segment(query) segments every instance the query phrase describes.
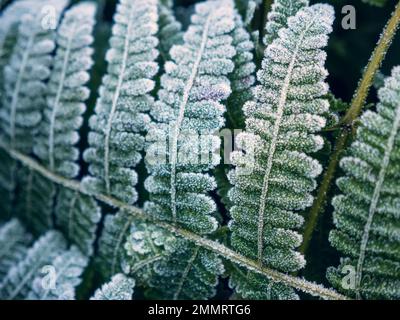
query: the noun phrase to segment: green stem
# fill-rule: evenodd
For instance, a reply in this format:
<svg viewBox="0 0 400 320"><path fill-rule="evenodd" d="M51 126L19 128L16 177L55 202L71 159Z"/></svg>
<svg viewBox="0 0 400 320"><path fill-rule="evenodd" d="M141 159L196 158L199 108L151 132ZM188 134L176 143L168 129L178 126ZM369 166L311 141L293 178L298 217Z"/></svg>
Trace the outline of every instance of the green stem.
<svg viewBox="0 0 400 320"><path fill-rule="evenodd" d="M385 28L372 54L369 62L364 72L361 80L355 93L350 107L346 114L341 121L341 132L336 143L335 149L325 174L310 212L309 218L305 227L303 242L300 248L300 252L305 254L309 246L313 232L317 223L320 212L324 209L332 181L335 176L336 169L342 153L345 149L349 140L354 133L355 122L359 116L365 103L367 97L375 75L379 69L396 32L400 23L400 0L396 6L394 11ZM353 130L348 130L350 125Z"/></svg>

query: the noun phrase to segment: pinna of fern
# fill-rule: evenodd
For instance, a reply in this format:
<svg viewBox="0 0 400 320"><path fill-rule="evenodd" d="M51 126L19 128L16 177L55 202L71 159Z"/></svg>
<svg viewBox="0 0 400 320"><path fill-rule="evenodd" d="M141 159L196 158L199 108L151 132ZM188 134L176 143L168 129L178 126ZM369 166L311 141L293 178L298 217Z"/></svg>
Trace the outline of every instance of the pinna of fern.
<svg viewBox="0 0 400 320"><path fill-rule="evenodd" d="M305 263L304 258L295 250L301 243L301 237L296 231L302 224L303 218L299 213L312 204L313 197L310 193L317 187L315 179L322 169L319 163L308 155L322 148L323 140L316 133L324 127L326 121L322 115L329 107L329 103L323 98L328 88L324 81L327 74L324 65L326 55L321 49L327 45L328 35L332 30L334 12L329 5L318 4L300 10L295 16L288 19L288 27L280 30L276 39L267 47L261 69L258 73L259 85L254 89L255 100L245 104L244 109L246 117L246 131L238 135L237 140L238 147L245 151L236 151L232 153L232 159L235 169L229 173L229 178L234 187L229 192L230 199L234 205L231 210L232 220L229 225L232 232L231 244L237 251L270 267L287 272L299 270ZM287 291L278 290L269 297L273 299L291 297ZM231 285L236 285L238 289L247 287L246 283L234 283L235 277ZM250 290L243 290L242 294L253 296ZM258 299L265 295L256 294ZM273 285L270 292L274 292Z"/></svg>
<svg viewBox="0 0 400 320"><path fill-rule="evenodd" d="M107 74L104 76L94 114L90 119L89 147L84 154L84 158L89 164L89 171L90 175L83 180L83 186L91 192L111 195L130 204L136 202L137 194L135 187L138 178L134 168L141 160L141 153L144 143L143 132L147 129L150 119L147 114L153 103L153 99L150 94L155 85L153 79L159 68L155 61L158 56L158 40L155 36L158 30L157 0L121 0L117 6L109 49L106 55L106 59L108 63Z"/></svg>
<svg viewBox="0 0 400 320"><path fill-rule="evenodd" d="M46 104L33 149L34 153L48 169L67 178L76 178L79 173L79 167L77 163L79 156L79 151L75 145L79 140L79 130L83 122L82 116L85 111L85 101L89 95L89 89L85 86L89 78L89 70L92 65L92 50L94 19L96 8L95 3L83 2L72 7L64 15L56 34L56 42L57 46L50 77L46 90ZM89 256L92 252L92 244L94 240L96 227L101 217L99 208L93 199L55 185L34 172L23 169L18 173L21 189L19 193L18 206L19 215L26 224L36 233L40 233L53 226L52 212L55 206L56 224L65 234L70 241L78 245L81 250Z"/></svg>
<svg viewBox="0 0 400 320"><path fill-rule="evenodd" d="M327 276L330 281L337 289L357 298L376 299L400 299L400 283L398 279L400 275L400 231L399 226L400 190L398 182L400 177L400 67L393 67L391 76L386 79L383 86L378 92L379 101L376 112L368 110L361 117L356 139L352 144L347 155L339 162L346 175L337 180L337 185L342 193L333 199L335 229L331 231L329 239L332 245L344 255L338 268L330 267L327 272ZM343 274L350 270L355 270L350 274L354 279L349 283L342 284Z"/></svg>
<svg viewBox="0 0 400 320"><path fill-rule="evenodd" d="M2 143L7 144L9 148L20 150L27 154L31 153L34 142L34 137L37 132L42 116L41 111L45 105L46 82L50 74L53 60L52 53L55 47L55 31L49 28L43 28L42 24L44 12L33 10L33 2L21 2L21 7L25 8L18 24L18 30L8 30L13 33L9 39L6 35L5 41L10 40L7 47L2 47L2 59L6 59L7 65L1 65L2 77L0 119L0 136ZM2 190L1 202L6 215L10 215L12 204L15 198L17 164L6 155L1 154L1 159L4 164L4 168L0 173L0 183ZM62 9L66 6L67 1L40 0L35 6L51 5L54 9L54 21L57 26ZM14 11L10 9L10 15ZM12 29L16 29L15 23Z"/></svg>
<svg viewBox="0 0 400 320"><path fill-rule="evenodd" d="M225 123L222 116L226 108L220 103L227 98L231 91L227 75L232 71L234 66L231 60L235 54L230 33L234 27L234 13L232 0L212 1L196 4L195 14L191 18L192 22L184 36L184 45L174 45L170 51L172 59L165 64L165 73L161 78L161 88L158 92L158 100L151 111L154 123L147 137L149 145L146 151L146 166L151 176L145 180L145 186L150 194L150 201L145 204L145 210L149 215L181 225L200 233L210 233L216 229L217 222L213 215L217 208L212 198L207 193L216 187L215 179L208 174L219 162L219 155L215 154L220 144L220 139L213 134Z"/></svg>

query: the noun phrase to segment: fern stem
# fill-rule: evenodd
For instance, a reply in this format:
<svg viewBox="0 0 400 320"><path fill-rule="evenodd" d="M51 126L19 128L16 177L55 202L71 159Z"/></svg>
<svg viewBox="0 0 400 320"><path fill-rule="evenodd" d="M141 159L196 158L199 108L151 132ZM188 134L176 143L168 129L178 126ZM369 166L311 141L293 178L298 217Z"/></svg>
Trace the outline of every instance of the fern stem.
<svg viewBox="0 0 400 320"><path fill-rule="evenodd" d="M330 187L335 175L336 169L342 153L355 130L349 130L349 126L355 126L355 121L359 116L365 103L367 97L375 75L379 69L396 32L400 23L400 0L386 25L366 67L361 80L353 97L351 105L346 114L341 121L341 133L336 143L335 150L331 158L330 162L326 171L310 212L309 218L307 222L303 236L303 242L300 248L300 252L304 254L308 249L313 232L317 223L319 214L325 206Z"/></svg>
<svg viewBox="0 0 400 320"><path fill-rule="evenodd" d="M214 252L222 257L250 270L265 276L273 281L282 283L307 293L324 299L341 300L347 300L349 298L333 290L303 279L296 277L259 265L257 261L249 259L218 242L198 235L192 232L171 224L164 222L155 220L144 213L142 209L127 204L117 199L104 194L91 194L82 188L79 181L68 179L61 176L50 171L35 160L15 150L10 149L2 142L0 142L0 147L8 153L12 158L51 181L70 189L92 197L115 208L126 210L135 218L152 223L192 242L199 246Z"/></svg>
<svg viewBox="0 0 400 320"><path fill-rule="evenodd" d="M394 35L395 35L400 23L400 0L396 6L396 7L383 32L381 35L377 45L374 50L360 82L354 96L350 107L342 121L343 124L352 124L358 117L364 105L374 78L376 73L379 69L385 57L386 53L392 42Z"/></svg>

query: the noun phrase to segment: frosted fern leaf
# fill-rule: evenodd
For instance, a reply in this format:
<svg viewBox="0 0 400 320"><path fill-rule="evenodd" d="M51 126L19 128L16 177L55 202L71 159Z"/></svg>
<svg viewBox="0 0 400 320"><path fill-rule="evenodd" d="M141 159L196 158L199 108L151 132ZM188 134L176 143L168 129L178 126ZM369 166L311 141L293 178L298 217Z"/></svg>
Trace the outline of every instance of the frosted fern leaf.
<svg viewBox="0 0 400 320"><path fill-rule="evenodd" d="M32 239L31 235L29 234L18 220L14 218L5 224L0 227L0 282L11 267L18 262L25 256Z"/></svg>
<svg viewBox="0 0 400 320"><path fill-rule="evenodd" d="M79 172L77 161L79 157L79 152L75 145L79 140L79 130L83 122L82 115L86 108L84 102L89 96L89 90L84 86L89 79L88 72L93 62L91 57L93 49L91 47L93 40L92 34L94 25L95 5L91 3L83 3L74 6L65 13L61 24L57 31L56 43L57 47L54 63L49 82L46 89L46 97L47 105L44 111L38 134L35 140L34 152L48 169L68 178L76 178ZM67 237L71 240L71 228L80 235L79 241L75 241L82 248L83 252L91 254L91 244L94 240L96 225L99 220L99 210L95 202L82 195L75 194L60 187L57 204L57 223L63 231L69 232ZM53 226L52 213L57 190L55 185L33 172L27 172L24 168L20 183L21 187L20 201L22 205L21 218L34 228L35 233L41 232ZM90 204L90 211L71 211L77 209L87 209L76 206L83 203ZM86 218L77 228L78 219L72 220L73 215L81 215ZM40 220L40 224L33 220Z"/></svg>
<svg viewBox="0 0 400 320"><path fill-rule="evenodd" d="M135 281L131 278L126 277L124 274L120 273L112 277L111 281L103 285L100 289L96 290L95 295L90 300L132 300L133 290L134 292Z"/></svg>
<svg viewBox="0 0 400 320"><path fill-rule="evenodd" d="M86 111L85 102L91 93L85 85L89 79L89 70L93 64L92 57L93 50L91 46L93 42L92 34L95 21L94 19L96 8L93 3L83 3L74 6L66 12L60 26L57 31L57 37L56 41L57 47L54 64L46 91L47 105L43 112L43 118L34 148L34 152L50 170L68 178L76 178L79 172L79 167L76 162L79 158L79 152L75 145L79 140L79 130L83 122L82 114Z"/></svg>
<svg viewBox="0 0 400 320"><path fill-rule="evenodd" d="M145 203L145 212L160 219L171 221L199 233L210 233L216 229L217 223L212 215L217 210L213 200L207 193L216 187L215 179L206 173L219 163L219 155L215 153L220 144L220 139L213 134L225 123L222 116L225 108L220 102L226 100L231 91L228 75L233 69L232 59L235 54L230 34L234 27L234 13L232 1L224 0L222 1L209 1L197 4L195 13L192 17L192 23L184 36L184 44L173 46L170 52L172 60L165 64L165 73L161 78L161 88L158 93L158 99L151 113L156 123L150 131L147 139L150 144L146 151L146 163L150 176L144 184L150 195L150 202Z"/></svg>
<svg viewBox="0 0 400 320"><path fill-rule="evenodd" d="M66 248L66 243L62 235L55 231L49 231L35 242L33 246L29 249L24 257L8 271L7 275L3 278L0 284L0 299L4 300L21 299L25 299L32 288L32 283L37 273L43 267L52 263L53 259L63 252Z"/></svg>
<svg viewBox="0 0 400 320"><path fill-rule="evenodd" d="M18 17L18 31L15 23L10 26L12 32L2 40L0 72L2 78L0 117L0 140L10 148L14 148L26 153L31 153L35 134L42 117L41 112L45 104L45 93L46 87L45 83L49 76L53 60L51 55L55 47L55 31L42 28L41 22L43 18L43 12L36 9L45 5L52 5L55 10L55 22L57 23L61 12L67 3L67 1L38 0L36 3L21 1L21 7L15 11L24 15ZM1 202L5 212L9 217L11 210L11 204L14 200L14 193L16 186L16 176L17 164L2 152L0 156L6 172L0 172ZM7 23L5 20L3 27L5 32ZM10 10L13 16L13 10L11 5ZM7 62L6 67L2 64ZM7 15L7 10L3 15Z"/></svg>
<svg viewBox="0 0 400 320"><path fill-rule="evenodd" d="M324 81L327 74L324 65L326 54L320 49L327 45L327 34L332 31L333 11L329 5L316 5L300 10L295 16L288 19L288 28L284 28L279 31L279 37L266 49L262 67L258 74L259 85L254 90L255 100L247 103L244 107L246 122L246 131L237 136L237 145L242 151L233 151L231 159L235 167L228 176L234 187L229 191L229 196L234 205L231 210L232 220L229 225L232 232L232 245L239 252L266 265L284 272L296 271L305 265L304 257L295 250L301 243L302 237L295 231L303 224L303 217L298 213L312 204L313 198L311 193L316 187L315 179L320 173L322 169L319 163L308 155L322 148L323 142L322 138L315 134L325 126L326 119L321 115L329 109L329 102L322 98L327 92L328 88Z"/></svg>
<svg viewBox="0 0 400 320"><path fill-rule="evenodd" d="M10 58L10 63L4 68L4 76L6 80L4 84L5 92L3 106L0 110L1 127L1 133L5 142L12 148L18 149L26 153L30 153L33 145L33 138L41 120L41 111L45 104L44 96L46 88L45 81L49 78L51 65L53 60L51 55L55 47L55 31L43 28L41 24L44 13L39 10L33 10L29 13L24 15L18 29L18 38L12 54ZM38 6L48 5L52 5L56 11L56 21L58 20L61 12L67 2L66 0L56 1L44 0L37 3Z"/></svg>
<svg viewBox="0 0 400 320"><path fill-rule="evenodd" d="M357 298L376 299L400 299L400 293L400 233L399 225L400 211L400 190L399 186L400 170L400 67L394 67L390 76L385 80L384 87L379 90L378 95L380 101L377 106L377 112L365 111L360 120L361 124L357 131L357 137L350 147L349 154L341 160L340 165L346 175L337 180L337 184L342 193L333 199L335 230L331 231L329 239L332 245L344 255L338 268L328 268L327 276L331 283L339 290ZM355 281L354 286L342 287L343 270L346 266L355 269Z"/></svg>
<svg viewBox="0 0 400 320"><path fill-rule="evenodd" d="M43 270L39 270L37 277L32 281L32 288L27 296L27 300L75 300L75 289L82 281L81 276L88 263L88 259L81 253L77 247L73 246L70 250L63 252L54 259L49 265L54 271L54 277L55 275L54 283L45 283L46 273L43 274Z"/></svg>
<svg viewBox="0 0 400 320"><path fill-rule="evenodd" d="M120 0L114 19L113 33L110 42L110 48L107 53L108 73L104 76L94 114L90 119L89 147L84 154L84 158L89 164L90 177L86 177L83 181L83 186L88 190L95 193L103 192L131 204L135 202L137 198L135 187L137 180L137 174L133 168L140 162L144 139L142 134L148 127L150 119L147 113L153 104L153 99L150 94L155 85L153 79L159 68L155 61L158 56L158 41L155 36L158 30L157 22L158 17L156 0Z"/></svg>

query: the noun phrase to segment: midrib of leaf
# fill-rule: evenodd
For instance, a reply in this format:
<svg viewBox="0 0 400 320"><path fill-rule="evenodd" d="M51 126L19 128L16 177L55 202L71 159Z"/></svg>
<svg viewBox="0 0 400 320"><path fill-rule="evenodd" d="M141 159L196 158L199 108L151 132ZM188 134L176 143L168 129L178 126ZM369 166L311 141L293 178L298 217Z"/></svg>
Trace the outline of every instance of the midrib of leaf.
<svg viewBox="0 0 400 320"><path fill-rule="evenodd" d="M123 245L123 241L126 233L127 233L128 229L132 223L133 217L130 217L126 222L123 227L121 231L118 235L117 242L113 251L111 269L111 274L115 274L116 272L116 266L120 250Z"/></svg>
<svg viewBox="0 0 400 320"><path fill-rule="evenodd" d="M117 86L113 98L111 110L108 119L105 131L104 156L104 177L106 188L107 194L110 194L110 187L109 166L110 138L112 126L113 121L116 110L119 97L125 74L127 63L132 27L133 19L134 6L133 5L130 7L130 11L128 21L128 25L124 45L124 51L122 59L121 67L121 71L118 78Z"/></svg>
<svg viewBox="0 0 400 320"><path fill-rule="evenodd" d="M173 298L173 300L177 300L178 299L181 292L186 279L189 273L198 254L200 247L198 246L195 247L193 254L189 260L187 265L181 277L177 290L174 295Z"/></svg>
<svg viewBox="0 0 400 320"><path fill-rule="evenodd" d="M171 178L170 182L171 194L171 206L172 216L174 224L178 223L177 222L176 195L176 176L177 154L177 148L178 140L180 133L180 128L184 118L185 111L189 97L190 92L194 84L198 71L199 66L201 61L208 38L208 35L211 18L213 14L209 13L206 20L203 31L201 43L197 57L195 62L192 68L190 77L184 89L182 100L179 107L179 112L178 117L175 124L172 138L171 155Z"/></svg>
<svg viewBox="0 0 400 320"><path fill-rule="evenodd" d="M17 150L10 149L5 143L0 140L0 148L9 154L9 156L21 163L24 166L36 172L46 179L54 183L69 189L94 198L103 203L119 209L126 210L131 216L133 220L135 218L145 222L151 223L175 234L195 244L200 247L211 251L228 260L249 270L265 276L273 281L282 283L312 295L326 299L341 300L347 300L349 298L336 292L336 291L294 276L280 272L264 266L260 266L257 262L242 255L222 244L218 242L196 234L190 231L172 224L157 220L144 213L142 209L128 204L108 195L101 193L94 194L89 192L82 187L79 181L68 179L48 170L32 158L23 154ZM0 285L0 291L2 288L0 283Z"/></svg>
<svg viewBox="0 0 400 320"><path fill-rule="evenodd" d="M357 298L361 300L360 288L362 277L363 266L365 258L366 250L368 242L370 230L377 207L385 177L388 166L390 161L390 157L395 143L395 139L399 128L400 122L400 105L396 109L396 114L389 138L387 143L387 147L385 150L384 156L376 185L375 186L371 202L369 209L369 212L366 224L365 224L362 238L360 248L360 252L357 265L356 276L356 290Z"/></svg>
<svg viewBox="0 0 400 320"><path fill-rule="evenodd" d="M302 33L300 38L297 43L291 60L288 69L280 94L280 97L278 102L277 115L274 125L267 161L266 171L263 180L263 185L260 197L258 217L258 261L261 266L263 264L262 260L264 247L263 244L264 222L264 218L267 196L269 188L270 176L271 172L276 149L277 142L285 104L286 104L287 96L291 79L294 66L298 55L299 47L303 40L308 30L315 22L315 17Z"/></svg>
<svg viewBox="0 0 400 320"><path fill-rule="evenodd" d="M55 162L54 157L54 129L56 120L56 116L58 111L62 92L64 85L71 49L72 42L74 35L76 27L76 23L75 22L69 35L68 40L67 47L65 53L61 75L54 104L52 111L50 123L49 134L49 142L48 140L49 148L49 164L50 170L54 171Z"/></svg>
<svg viewBox="0 0 400 320"><path fill-rule="evenodd" d="M32 33L29 38L27 47L24 52L16 83L12 96L10 120L10 147L15 149L15 132L16 110L17 106L24 73L29 59L33 44L34 44L35 35L36 34Z"/></svg>

